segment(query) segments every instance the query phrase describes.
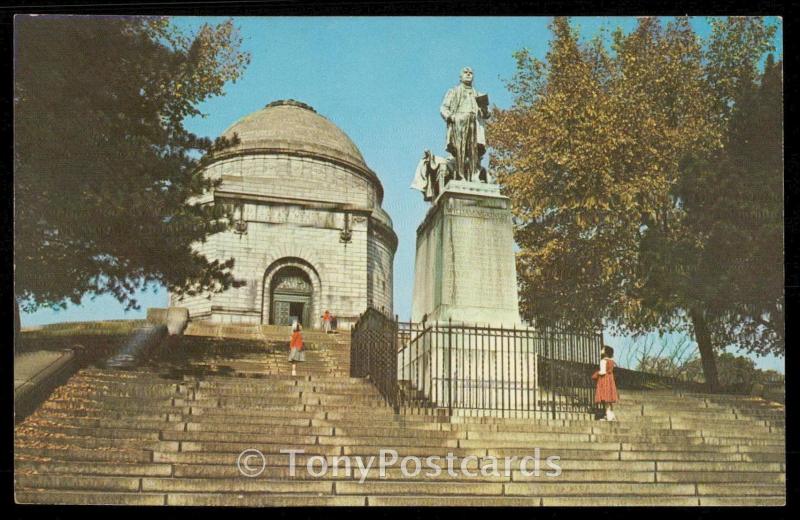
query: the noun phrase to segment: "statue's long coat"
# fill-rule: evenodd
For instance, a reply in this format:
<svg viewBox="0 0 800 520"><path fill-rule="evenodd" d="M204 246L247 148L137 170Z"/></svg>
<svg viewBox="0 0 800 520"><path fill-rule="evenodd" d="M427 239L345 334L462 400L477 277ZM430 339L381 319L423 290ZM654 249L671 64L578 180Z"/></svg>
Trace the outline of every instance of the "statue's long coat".
<svg viewBox="0 0 800 520"><path fill-rule="evenodd" d="M479 108L475 98L482 94L473 88L465 86L463 83L447 91L440 109L440 113L445 120L457 113L472 112L476 114L476 142L478 146L478 157L483 156L486 147L485 130L485 120L484 115ZM453 125L448 123L446 136L447 150L454 155L455 141L453 134Z"/></svg>

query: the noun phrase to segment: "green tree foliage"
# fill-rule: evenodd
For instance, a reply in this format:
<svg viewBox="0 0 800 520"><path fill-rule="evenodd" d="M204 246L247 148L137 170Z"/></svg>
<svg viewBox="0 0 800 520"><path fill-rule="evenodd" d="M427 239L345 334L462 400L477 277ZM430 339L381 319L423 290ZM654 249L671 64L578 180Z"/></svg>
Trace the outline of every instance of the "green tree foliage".
<svg viewBox="0 0 800 520"><path fill-rule="evenodd" d="M783 202L771 192L781 184L780 117L766 114L767 106L780 106L779 82L771 64L764 80L758 84L757 61L768 49L774 31L757 18L718 20L705 47L683 17L663 25L655 18L642 18L630 35L618 30L584 44L566 19L558 18L552 23L553 37L545 62L537 61L524 50L517 53L517 73L508 85L516 100L510 110L497 110L489 129L493 150L490 163L512 202L515 220L522 311L528 318L559 320L595 327L605 322L625 333L691 331L697 341L710 387L716 386L715 349L736 341L754 351L781 351L780 337L765 346L765 322L775 330L782 330L782 284L760 285L756 265L767 257L769 266L781 265L779 221ZM769 183L769 195L754 201L751 183ZM757 127L769 127L769 146L750 133ZM759 91L764 99L757 102L743 93ZM735 144L749 139L749 148Z"/></svg>
<svg viewBox="0 0 800 520"><path fill-rule="evenodd" d="M209 97L222 94L224 84L237 79L250 57L239 50L240 39L231 21L214 26L206 24L193 35L183 33L163 18L119 17L22 16L15 19L14 131L15 295L25 311L42 306L63 306L69 301L79 303L83 295L110 293L130 308L138 307L132 294L151 283L162 284L174 292L218 291L240 283L231 276L232 261L211 261L192 250L192 245L226 226L223 211L190 203L213 185L198 172L199 156L232 143L198 138L182 126L186 117L200 115L196 105Z"/></svg>
<svg viewBox="0 0 800 520"><path fill-rule="evenodd" d="M753 360L747 357L739 356L729 352L724 352L716 355L716 363L719 369L719 389L726 392L748 394L753 392L755 385L779 385L783 383L783 375L773 370L762 370L757 368ZM705 380L700 358L695 358L685 363L681 368L682 379L701 383Z"/></svg>
<svg viewBox="0 0 800 520"><path fill-rule="evenodd" d="M704 303L709 320L710 332L716 345L735 344L751 352L782 354L784 350L783 185L782 66L769 55L761 78L747 78L740 81L734 104L727 117L728 129L724 146L709 158L691 162L686 165L686 172L676 190L686 206L688 231L698 238L703 247L696 248L694 263L697 298Z"/></svg>

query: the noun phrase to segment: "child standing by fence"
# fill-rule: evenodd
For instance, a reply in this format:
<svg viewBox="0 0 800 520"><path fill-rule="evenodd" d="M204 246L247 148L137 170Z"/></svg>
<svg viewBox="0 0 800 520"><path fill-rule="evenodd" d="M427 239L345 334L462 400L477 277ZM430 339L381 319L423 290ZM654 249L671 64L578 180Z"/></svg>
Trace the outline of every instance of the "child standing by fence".
<svg viewBox="0 0 800 520"><path fill-rule="evenodd" d="M597 382L595 396L595 403L603 403L605 410L605 418L600 420L617 421L613 410L613 403L618 402L618 394L613 371L615 366L613 358L614 351L612 347L604 346L601 352L600 369L592 376Z"/></svg>

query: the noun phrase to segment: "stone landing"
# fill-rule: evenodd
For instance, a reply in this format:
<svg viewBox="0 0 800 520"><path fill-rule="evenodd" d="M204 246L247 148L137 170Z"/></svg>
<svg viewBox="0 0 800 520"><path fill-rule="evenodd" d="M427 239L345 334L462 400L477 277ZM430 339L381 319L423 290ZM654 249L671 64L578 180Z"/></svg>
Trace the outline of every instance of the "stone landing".
<svg viewBox="0 0 800 520"><path fill-rule="evenodd" d="M435 201L417 231L415 277L412 310L412 321L448 321L487 324L494 326L520 326L513 236L509 198L500 194L499 185L451 181Z"/></svg>

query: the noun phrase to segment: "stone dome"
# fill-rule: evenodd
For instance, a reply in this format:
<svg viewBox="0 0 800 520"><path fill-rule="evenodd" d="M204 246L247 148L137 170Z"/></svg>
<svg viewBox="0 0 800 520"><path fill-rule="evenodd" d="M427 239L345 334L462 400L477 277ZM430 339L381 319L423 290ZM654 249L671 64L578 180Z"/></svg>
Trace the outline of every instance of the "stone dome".
<svg viewBox="0 0 800 520"><path fill-rule="evenodd" d="M369 170L359 150L347 135L333 123L319 114L309 105L293 100L280 100L269 103L265 107L238 120L222 133L225 137L232 138L235 132L238 136L241 143L225 152L261 151L265 153L298 152L349 164L360 169Z"/></svg>

